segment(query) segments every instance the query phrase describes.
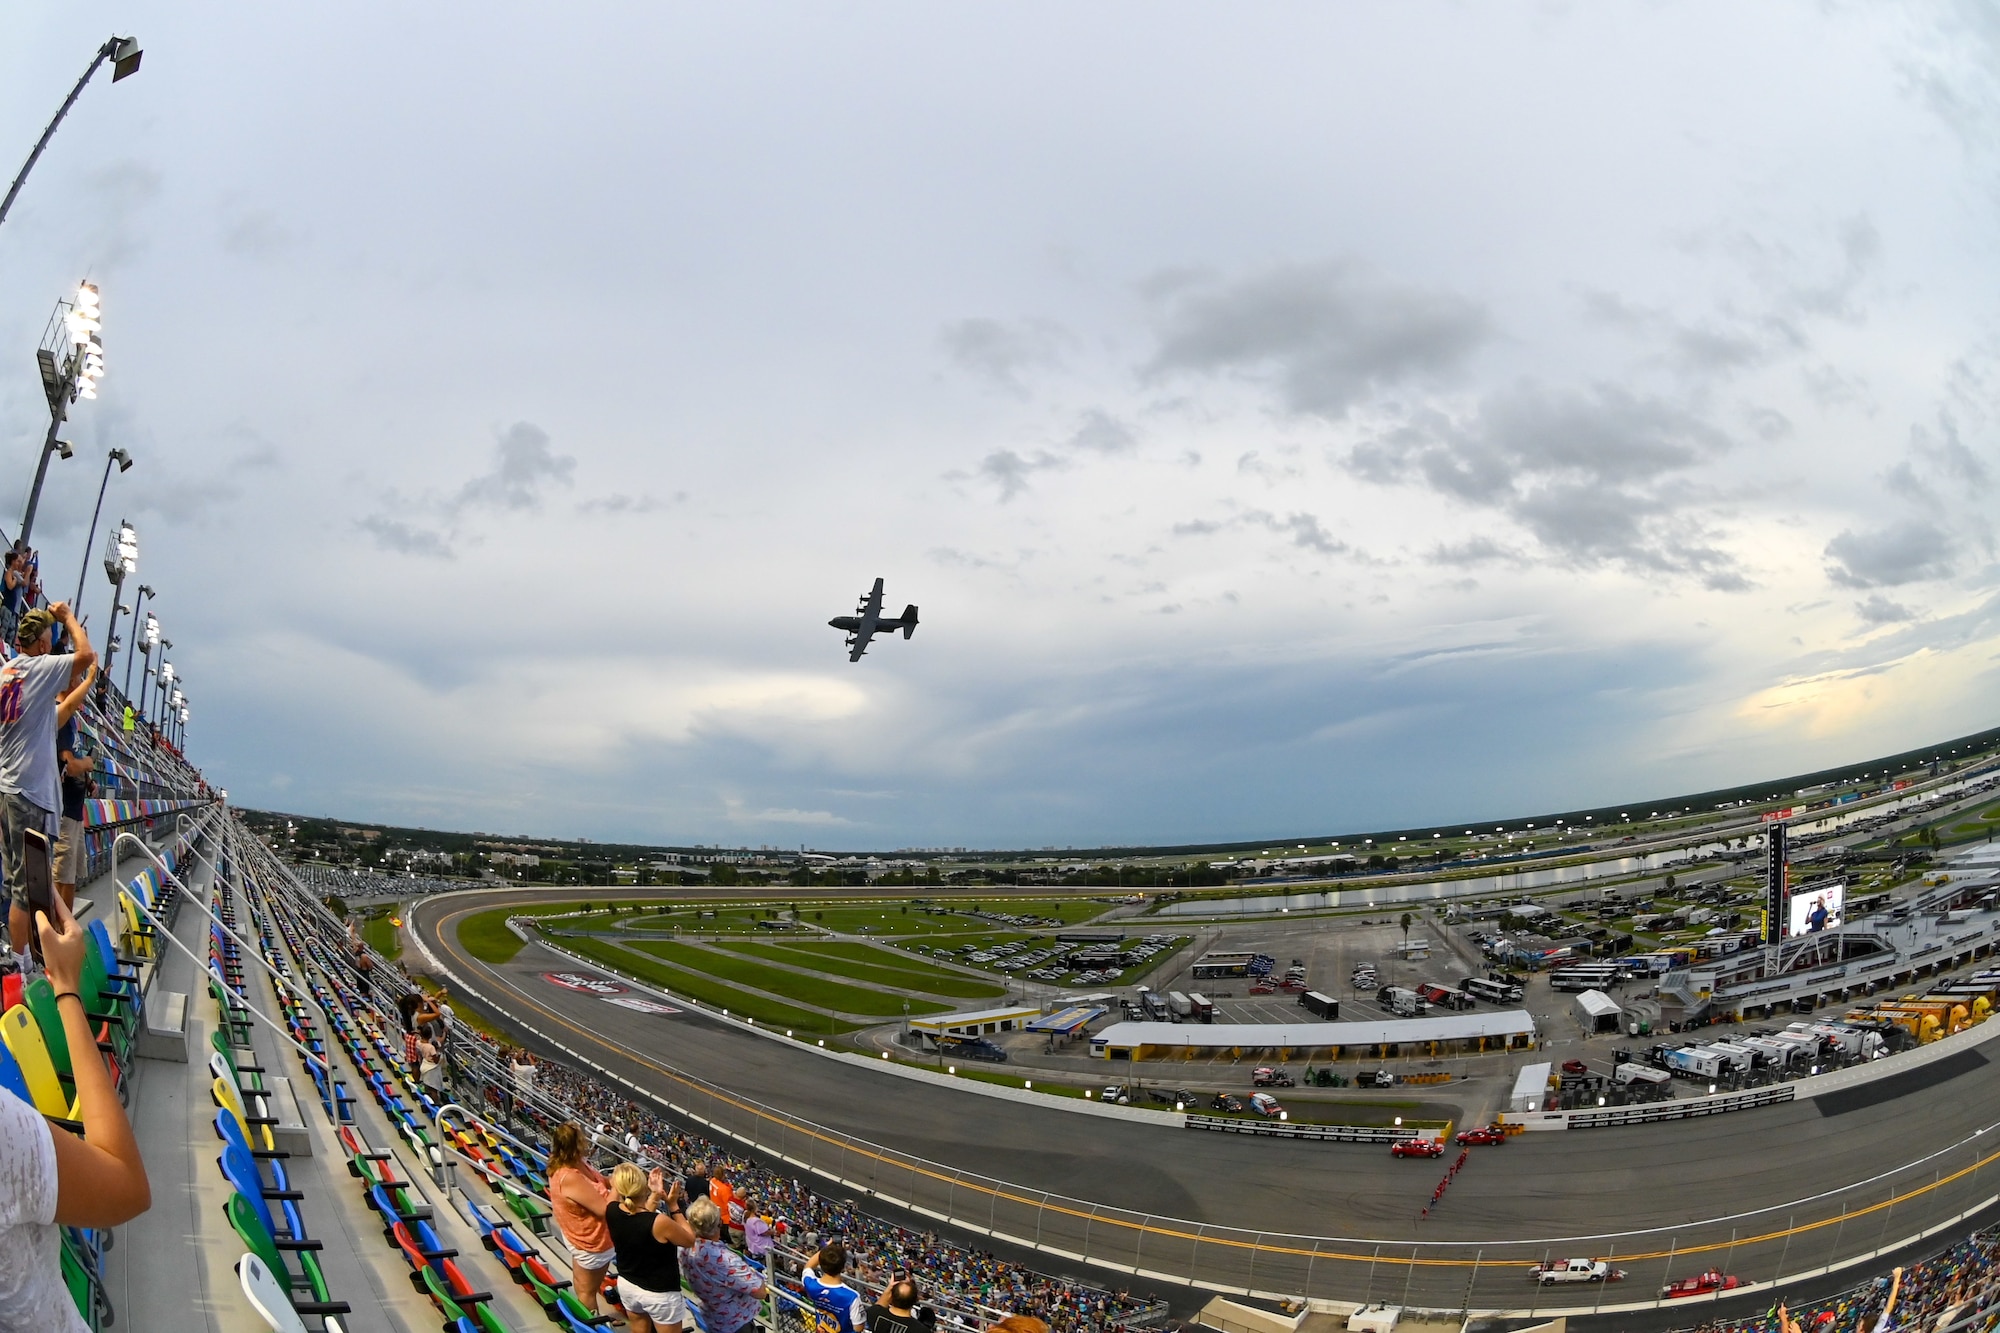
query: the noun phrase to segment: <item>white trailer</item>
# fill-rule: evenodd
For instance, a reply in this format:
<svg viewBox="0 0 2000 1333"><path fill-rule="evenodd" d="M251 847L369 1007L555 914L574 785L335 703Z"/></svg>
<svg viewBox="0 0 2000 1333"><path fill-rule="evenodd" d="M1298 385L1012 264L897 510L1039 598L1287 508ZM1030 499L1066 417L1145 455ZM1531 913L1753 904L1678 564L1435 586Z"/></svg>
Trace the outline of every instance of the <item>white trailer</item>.
<svg viewBox="0 0 2000 1333"><path fill-rule="evenodd" d="M1711 1051L1692 1047L1667 1050L1664 1055L1669 1072L1677 1076L1710 1081L1720 1076L1723 1068L1721 1058Z"/></svg>

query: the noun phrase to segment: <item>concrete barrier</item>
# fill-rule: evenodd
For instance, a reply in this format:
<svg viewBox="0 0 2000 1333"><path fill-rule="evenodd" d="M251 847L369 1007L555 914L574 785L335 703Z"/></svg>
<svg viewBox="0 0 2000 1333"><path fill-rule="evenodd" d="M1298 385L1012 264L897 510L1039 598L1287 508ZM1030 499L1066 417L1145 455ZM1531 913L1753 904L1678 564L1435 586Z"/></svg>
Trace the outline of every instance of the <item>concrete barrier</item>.
<svg viewBox="0 0 2000 1333"><path fill-rule="evenodd" d="M1249 1135L1349 1142L1387 1143L1420 1136L1420 1131L1410 1128L1294 1123L1265 1120L1257 1121L1191 1114L1185 1117L1188 1128Z"/></svg>

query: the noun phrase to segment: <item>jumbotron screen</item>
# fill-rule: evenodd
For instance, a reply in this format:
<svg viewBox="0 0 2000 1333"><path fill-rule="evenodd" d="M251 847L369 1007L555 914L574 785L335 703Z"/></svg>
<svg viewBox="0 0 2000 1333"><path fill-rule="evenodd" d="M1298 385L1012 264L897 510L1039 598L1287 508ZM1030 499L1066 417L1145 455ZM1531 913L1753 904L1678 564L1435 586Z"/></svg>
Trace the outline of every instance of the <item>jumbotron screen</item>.
<svg viewBox="0 0 2000 1333"><path fill-rule="evenodd" d="M1795 936L1819 932L1840 926L1843 922L1844 887L1838 885L1793 891L1789 906L1789 934Z"/></svg>

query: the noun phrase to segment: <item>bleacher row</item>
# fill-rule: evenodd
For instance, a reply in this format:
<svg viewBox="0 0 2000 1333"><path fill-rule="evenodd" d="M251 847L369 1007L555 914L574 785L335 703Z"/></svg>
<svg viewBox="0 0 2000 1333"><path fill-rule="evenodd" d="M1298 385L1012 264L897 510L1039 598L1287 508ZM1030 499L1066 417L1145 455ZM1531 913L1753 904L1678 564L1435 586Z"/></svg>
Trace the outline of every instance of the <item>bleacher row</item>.
<svg viewBox="0 0 2000 1333"><path fill-rule="evenodd" d="M245 875L265 963L276 974L300 979L327 1020L334 1044L383 1116L427 1170L440 1173L449 1161L464 1162L487 1186L492 1202L458 1194L465 1217L509 1278L567 1333L587 1333L601 1323L572 1296L540 1248L521 1233L545 1222L548 1207L537 1197L546 1187L539 1154L472 1116L444 1114L446 1107L423 1088L406 1059L399 1032L392 1043L370 998L359 996L342 975L345 967L323 943L330 919L304 924L305 905L268 890L253 873ZM492 1292L465 1271L473 1261L442 1243L433 1227L434 1210L414 1197L414 1182L398 1170L392 1154L375 1151L352 1118L344 1116L337 1132L365 1204L379 1216L385 1241L407 1261L412 1283L427 1295L450 1333L498 1333L511 1327L494 1308ZM306 1006L293 997L287 1020L303 1026ZM305 1045L323 1057L325 1047L315 1031ZM337 1090L334 1103L344 1108L347 1098Z"/></svg>

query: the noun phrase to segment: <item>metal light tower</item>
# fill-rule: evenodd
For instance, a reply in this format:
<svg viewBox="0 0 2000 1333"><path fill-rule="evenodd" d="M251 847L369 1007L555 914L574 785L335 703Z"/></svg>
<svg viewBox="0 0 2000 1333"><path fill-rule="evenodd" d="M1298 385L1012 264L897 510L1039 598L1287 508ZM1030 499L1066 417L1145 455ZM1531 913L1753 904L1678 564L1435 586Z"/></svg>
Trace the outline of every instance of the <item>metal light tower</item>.
<svg viewBox="0 0 2000 1333"><path fill-rule="evenodd" d="M96 399L95 385L105 372L101 338L101 307L97 287L85 281L71 300L59 301L36 354L51 417L25 511L19 541L25 548L30 542L32 528L51 455L59 452L65 459L73 454L68 443L58 438L58 431L67 417L70 405L79 399Z"/></svg>
<svg viewBox="0 0 2000 1333"><path fill-rule="evenodd" d="M157 714L151 721L156 731L163 723L167 712L168 694L175 680L175 669L170 661L165 660L164 655L159 672L159 693L155 703ZM171 643L163 640L163 648L171 648Z"/></svg>
<svg viewBox="0 0 2000 1333"><path fill-rule="evenodd" d="M144 716L148 682L153 671L152 654L160 639L160 633L157 618L149 614L145 617L136 646L137 652L146 659L147 665L141 676L141 692L138 713ZM127 682L129 688L129 683L132 661L128 658ZM140 590L142 597L151 590L143 584ZM127 694L128 702L130 697L128 687Z"/></svg>
<svg viewBox="0 0 2000 1333"><path fill-rule="evenodd" d="M86 541L83 562L80 568L78 588L72 603L79 611L86 579L91 548L94 544L96 530L113 465L117 466L120 472L128 471L134 464L129 453L122 448L112 448L109 452L97 502Z"/></svg>
<svg viewBox="0 0 2000 1333"><path fill-rule="evenodd" d="M104 567L108 579L114 583L114 601L106 632L104 664L102 678L108 683L117 645L116 624L120 612L125 609L122 604L122 594L126 579L136 573L138 554L137 532L128 521L121 520L119 524L108 536L104 557Z"/></svg>
<svg viewBox="0 0 2000 1333"><path fill-rule="evenodd" d="M113 35L102 45L35 145L22 169L13 182L4 199L0 199L0 223L4 221L32 169L51 140L58 127L98 69L108 59L114 62L114 84L139 70L143 54L135 38Z"/></svg>

